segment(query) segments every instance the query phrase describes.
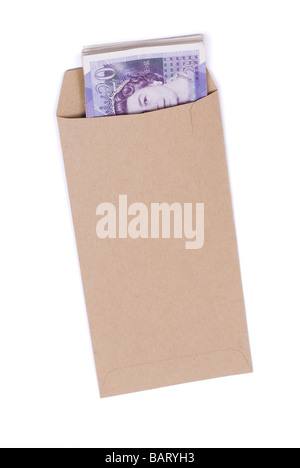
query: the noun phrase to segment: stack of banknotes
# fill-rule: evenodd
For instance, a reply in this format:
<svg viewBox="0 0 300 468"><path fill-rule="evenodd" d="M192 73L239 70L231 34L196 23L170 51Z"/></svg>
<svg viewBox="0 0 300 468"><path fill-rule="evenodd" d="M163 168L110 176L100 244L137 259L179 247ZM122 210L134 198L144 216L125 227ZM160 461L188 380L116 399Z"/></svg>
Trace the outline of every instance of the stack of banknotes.
<svg viewBox="0 0 300 468"><path fill-rule="evenodd" d="M100 46L84 47L82 55L85 83L86 114L88 118L126 114L130 114L147 112L192 102L207 96L206 64L204 43L202 34L172 38L114 44Z"/></svg>

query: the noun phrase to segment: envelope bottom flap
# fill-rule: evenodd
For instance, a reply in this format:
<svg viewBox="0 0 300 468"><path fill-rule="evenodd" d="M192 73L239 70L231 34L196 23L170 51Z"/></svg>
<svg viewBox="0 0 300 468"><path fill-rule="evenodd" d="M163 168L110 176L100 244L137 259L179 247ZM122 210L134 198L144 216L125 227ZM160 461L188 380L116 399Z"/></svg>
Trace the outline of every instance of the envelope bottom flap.
<svg viewBox="0 0 300 468"><path fill-rule="evenodd" d="M212 351L198 355L176 358L154 363L150 363L110 370L100 383L100 392L102 398L157 388L223 377L250 373L253 371L251 359L247 352L237 349L232 348L223 350Z"/></svg>

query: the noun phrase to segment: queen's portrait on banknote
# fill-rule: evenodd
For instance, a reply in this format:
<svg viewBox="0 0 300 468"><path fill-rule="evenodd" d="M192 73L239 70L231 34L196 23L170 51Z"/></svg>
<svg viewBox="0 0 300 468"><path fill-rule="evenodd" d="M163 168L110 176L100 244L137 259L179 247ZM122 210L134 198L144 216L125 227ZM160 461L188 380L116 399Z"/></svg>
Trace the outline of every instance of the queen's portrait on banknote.
<svg viewBox="0 0 300 468"><path fill-rule="evenodd" d="M123 83L117 91L112 97L112 103L114 108L115 114L124 114L141 113L173 106L188 102L189 98L189 86L190 78L186 75L182 73L173 78L166 80L161 76L157 74L148 73L137 77L132 77Z"/></svg>

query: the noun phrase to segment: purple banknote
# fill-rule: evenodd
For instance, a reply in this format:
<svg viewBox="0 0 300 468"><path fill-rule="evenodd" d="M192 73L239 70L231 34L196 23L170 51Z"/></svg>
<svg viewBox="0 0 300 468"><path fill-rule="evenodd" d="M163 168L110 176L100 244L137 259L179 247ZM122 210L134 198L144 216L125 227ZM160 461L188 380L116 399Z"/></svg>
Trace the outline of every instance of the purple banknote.
<svg viewBox="0 0 300 468"><path fill-rule="evenodd" d="M207 96L207 89L205 51L202 36L196 36L197 40L189 42L186 39L182 45L179 39L177 44L150 46L117 50L110 52L105 51L98 53L93 53L93 48L83 54L83 61L85 81L86 117L96 117L147 112L192 102Z"/></svg>

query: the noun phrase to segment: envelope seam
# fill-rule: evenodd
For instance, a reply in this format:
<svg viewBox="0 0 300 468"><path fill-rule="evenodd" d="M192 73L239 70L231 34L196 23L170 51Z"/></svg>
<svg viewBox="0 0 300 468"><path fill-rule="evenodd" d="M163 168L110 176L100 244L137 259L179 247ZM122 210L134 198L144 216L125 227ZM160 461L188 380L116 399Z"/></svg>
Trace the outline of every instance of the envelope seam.
<svg viewBox="0 0 300 468"><path fill-rule="evenodd" d="M190 355L162 360L149 362L136 365L115 368L109 371L104 378L103 383L101 387L100 393L104 394L104 390L107 380L111 374L115 373L115 372L129 369L133 369L141 367L150 366L155 364L159 364L184 359L196 358L202 356L213 354L224 353L230 351L239 353L242 357L247 366L249 371L252 372L253 369L246 356L242 351L236 348L229 348L221 350L206 352L203 353Z"/></svg>

